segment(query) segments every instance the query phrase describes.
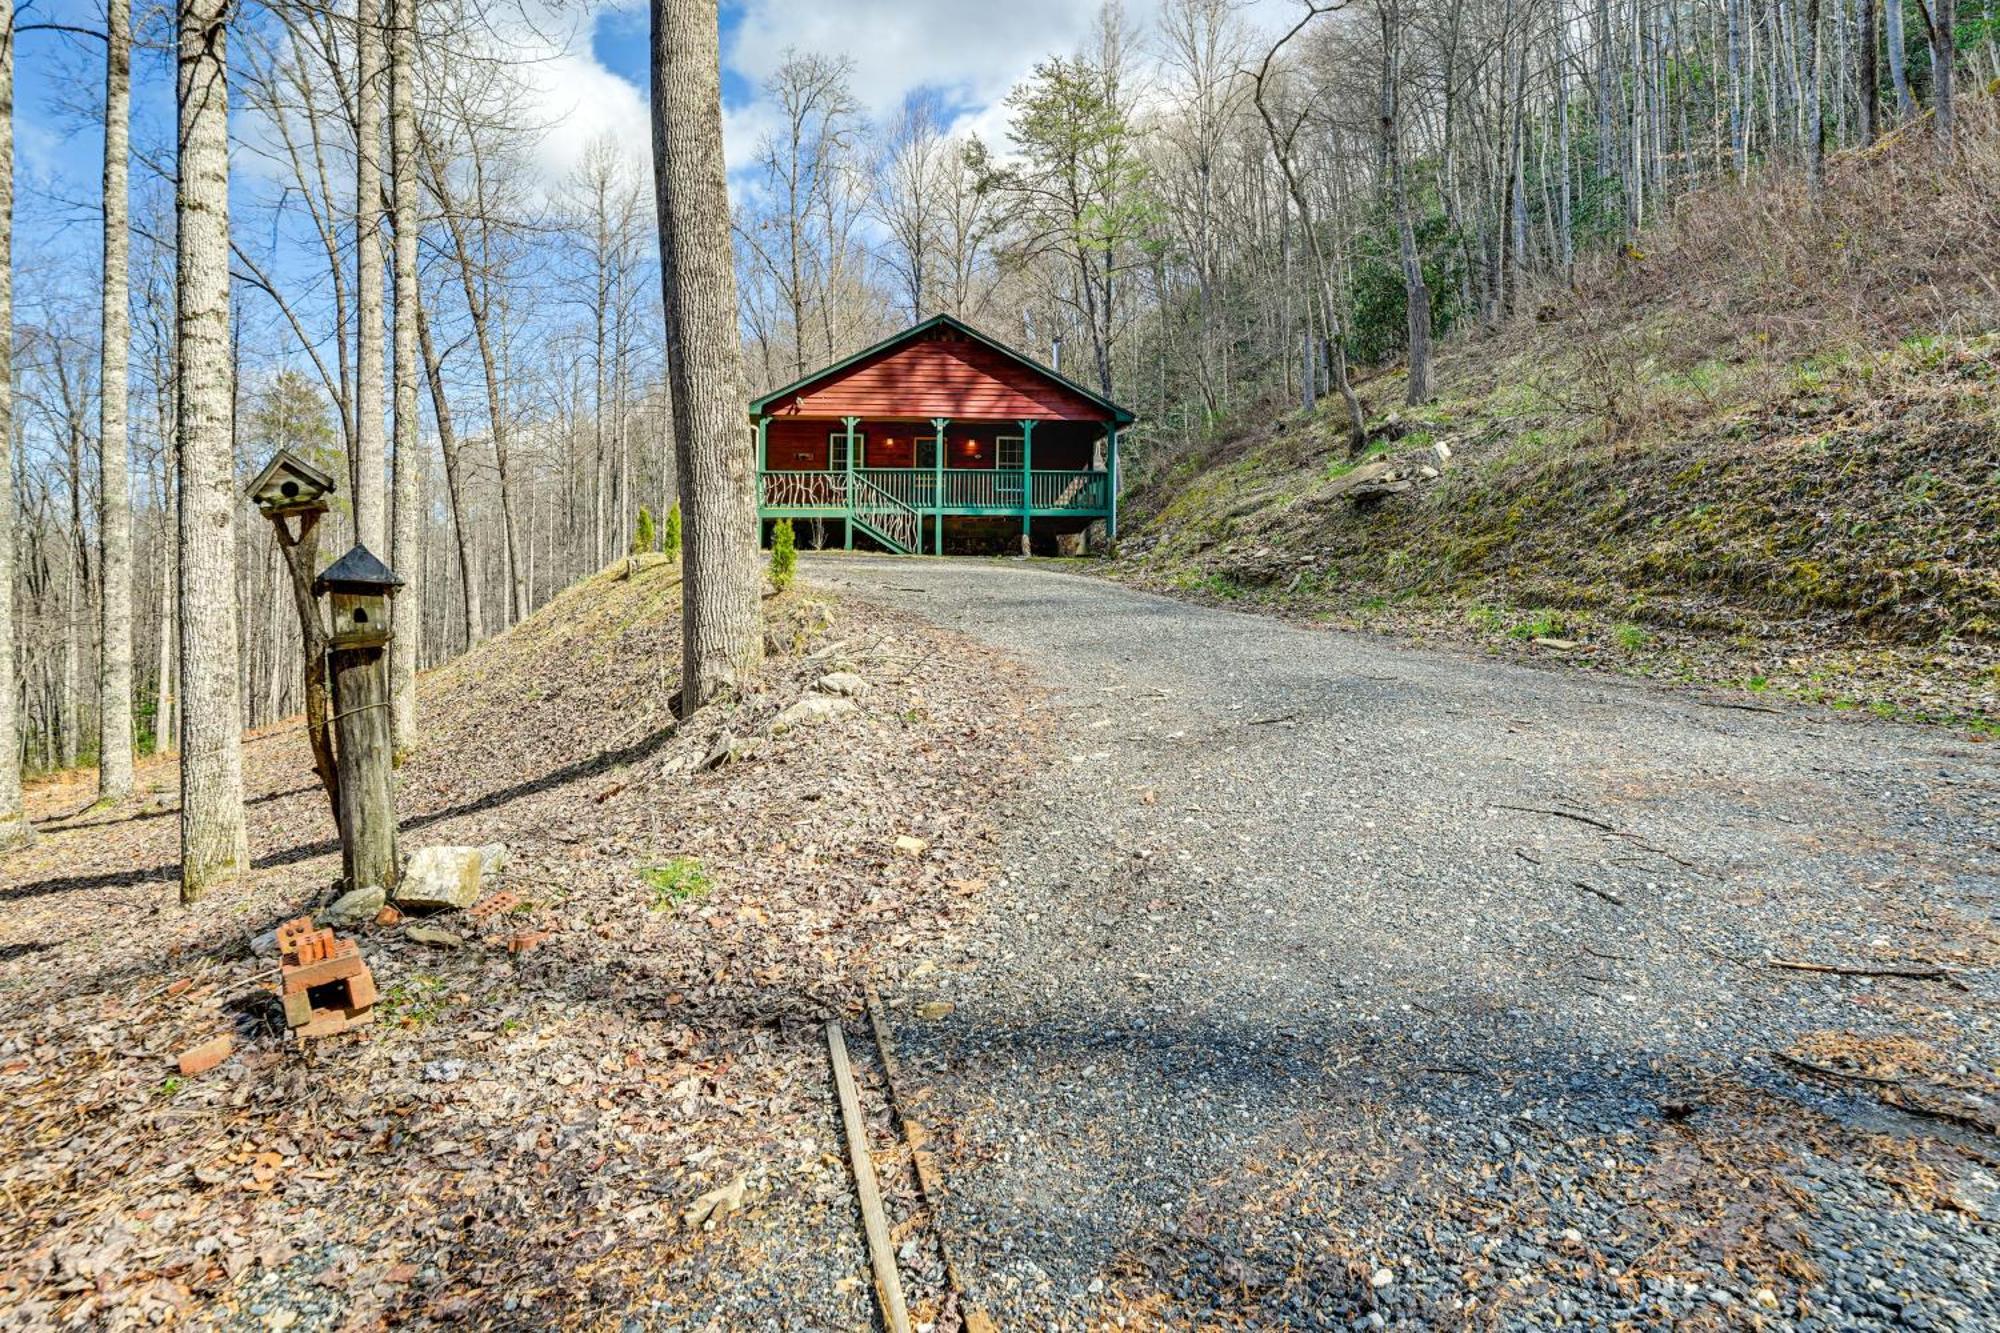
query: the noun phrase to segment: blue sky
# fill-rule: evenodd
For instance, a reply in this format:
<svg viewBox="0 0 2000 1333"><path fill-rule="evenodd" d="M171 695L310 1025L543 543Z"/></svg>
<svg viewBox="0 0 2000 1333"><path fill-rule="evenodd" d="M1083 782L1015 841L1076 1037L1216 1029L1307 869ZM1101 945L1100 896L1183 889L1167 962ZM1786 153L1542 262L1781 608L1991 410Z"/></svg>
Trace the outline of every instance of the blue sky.
<svg viewBox="0 0 2000 1333"><path fill-rule="evenodd" d="M936 88L968 127L998 140L1002 127L999 103L1037 60L1080 43L1097 8L1093 0L1011 0L1005 9L957 0L912 7L902 0L734 0L721 10L727 147L733 168L747 164L770 117L761 86L788 49L815 50L853 59L855 93L872 116L887 116L916 88ZM102 47L97 43L46 32L25 32L17 42L17 139L21 240L30 248L65 245L69 226L85 218L95 198L101 137L90 116L101 80ZM558 20L536 26L563 34L558 45L525 43L549 133L537 156L548 183L558 182L592 136L607 132L643 153L646 139L647 23L644 0L612 0L579 21L580 9L564 0L525 0ZM156 152L172 143L172 69L166 51L139 51L135 71L135 143ZM52 22L101 29L103 0L24 0L19 23ZM142 33L159 43L163 31Z"/></svg>
<svg viewBox="0 0 2000 1333"><path fill-rule="evenodd" d="M886 118L917 89L934 89L966 128L1000 148L1005 136L1004 97L1041 60L1082 44L1097 12L1096 0L949 0L916 7L899 0L729 0L721 15L726 148L736 189L754 188L749 170L759 138L775 121L762 85L791 49L850 58L855 96L872 118ZM94 327L99 235L102 43L54 33L26 31L17 40L16 299L24 322L53 318ZM648 25L645 0L601 0L587 10L573 0L512 0L494 14L534 10L536 21L493 39L521 60L536 120L549 130L533 147L533 175L552 194L594 139L608 135L648 170ZM169 186L146 162L171 163L174 119L173 70L162 6L140 6L142 49L135 52L133 193L135 225L144 226L148 201L170 201ZM282 232L269 206L281 183L254 153L239 150L232 163L237 235L268 264L308 312L315 304L312 285L324 280L324 260L296 218ZM104 0L23 0L18 21L58 23L101 31ZM246 301L246 345L281 361L296 356L296 347L265 300ZM1157 0L1127 0L1132 19L1148 19ZM237 135L255 131L238 102L231 115Z"/></svg>

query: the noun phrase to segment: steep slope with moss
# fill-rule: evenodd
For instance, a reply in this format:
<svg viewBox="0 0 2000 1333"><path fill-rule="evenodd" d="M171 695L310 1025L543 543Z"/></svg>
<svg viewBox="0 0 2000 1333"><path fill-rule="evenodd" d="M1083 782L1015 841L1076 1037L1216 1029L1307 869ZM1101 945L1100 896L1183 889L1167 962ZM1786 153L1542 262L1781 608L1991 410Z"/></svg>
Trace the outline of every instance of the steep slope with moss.
<svg viewBox="0 0 2000 1333"><path fill-rule="evenodd" d="M1960 158L1940 163L1924 143L1896 144L1837 164L1817 209L1788 179L1693 198L1641 248L1599 258L1569 288L1533 295L1514 324L1444 349L1436 399L1419 409L1402 407L1403 375L1392 368L1361 386L1373 434L1363 458L1351 458L1337 411L1305 417L1281 407L1168 458L1157 455L1133 493L1122 578L1294 615L1564 661L1826 700L1832 705L1992 726L2000 696L2000 294L1990 275L2000 269L2000 143L1990 99L1977 104ZM1398 493L1355 498L1356 468L1384 461L1414 484Z"/></svg>

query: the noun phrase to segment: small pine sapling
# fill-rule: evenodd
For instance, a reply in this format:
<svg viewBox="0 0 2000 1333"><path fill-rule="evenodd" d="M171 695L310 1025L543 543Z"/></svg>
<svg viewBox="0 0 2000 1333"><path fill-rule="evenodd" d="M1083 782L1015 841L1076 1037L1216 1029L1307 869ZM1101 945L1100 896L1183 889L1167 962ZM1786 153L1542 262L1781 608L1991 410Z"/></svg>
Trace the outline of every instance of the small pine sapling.
<svg viewBox="0 0 2000 1333"><path fill-rule="evenodd" d="M655 551L657 537L654 520L649 508L641 505L637 514L635 535L632 548L633 554L647 554Z"/></svg>
<svg viewBox="0 0 2000 1333"><path fill-rule="evenodd" d="M795 534L792 523L787 519L781 519L774 524L770 562L770 574L774 587L781 592L788 588L795 577L797 561Z"/></svg>
<svg viewBox="0 0 2000 1333"><path fill-rule="evenodd" d="M682 548L682 518L680 505L677 499L668 511L665 521L661 544L662 551L671 558L678 559Z"/></svg>

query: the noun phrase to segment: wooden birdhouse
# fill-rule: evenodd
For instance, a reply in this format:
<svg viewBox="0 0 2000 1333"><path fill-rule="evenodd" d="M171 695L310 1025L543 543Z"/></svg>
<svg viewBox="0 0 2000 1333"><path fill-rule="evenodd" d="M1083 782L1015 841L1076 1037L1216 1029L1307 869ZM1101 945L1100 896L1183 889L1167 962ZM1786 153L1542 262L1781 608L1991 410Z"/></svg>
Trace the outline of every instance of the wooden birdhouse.
<svg viewBox="0 0 2000 1333"><path fill-rule="evenodd" d="M320 574L313 584L313 592L329 596L333 632L328 645L335 650L384 645L390 638L389 600L405 583L365 547L358 544Z"/></svg>
<svg viewBox="0 0 2000 1333"><path fill-rule="evenodd" d="M269 517L308 510L325 510L325 496L336 488L333 477L301 459L289 450L280 449L249 487L249 497Z"/></svg>

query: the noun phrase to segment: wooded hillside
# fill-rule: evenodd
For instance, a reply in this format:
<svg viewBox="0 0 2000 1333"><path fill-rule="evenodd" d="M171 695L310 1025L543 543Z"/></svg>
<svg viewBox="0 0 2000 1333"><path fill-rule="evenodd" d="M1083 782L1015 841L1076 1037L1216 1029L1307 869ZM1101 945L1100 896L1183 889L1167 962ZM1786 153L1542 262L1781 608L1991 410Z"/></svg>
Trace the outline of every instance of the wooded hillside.
<svg viewBox="0 0 2000 1333"><path fill-rule="evenodd" d="M1990 725L2000 706L1990 653L2000 630L2000 344L1994 215L2000 148L1991 96L1963 103L1958 156L1942 162L1920 135L1831 158L1818 202L1802 173L1771 173L1752 191L1722 186L1690 196L1631 246L1582 262L1574 285L1539 285L1528 310L1491 333L1459 338L1440 349L1438 396L1422 408L1404 405L1402 368L1380 370L1361 384L1372 444L1352 459L1339 412L1303 418L1279 401L1182 454L1159 456L1134 496L1133 577L1300 615L1605 667L1794 693L1844 706Z"/></svg>

